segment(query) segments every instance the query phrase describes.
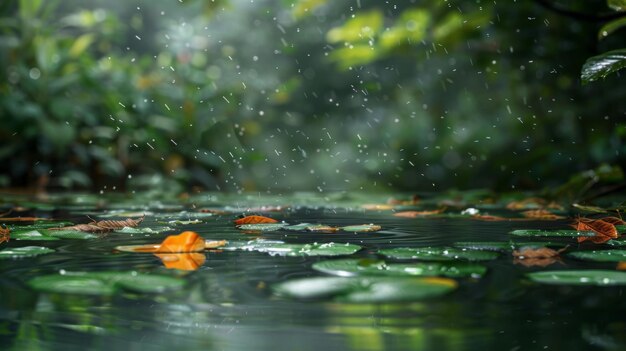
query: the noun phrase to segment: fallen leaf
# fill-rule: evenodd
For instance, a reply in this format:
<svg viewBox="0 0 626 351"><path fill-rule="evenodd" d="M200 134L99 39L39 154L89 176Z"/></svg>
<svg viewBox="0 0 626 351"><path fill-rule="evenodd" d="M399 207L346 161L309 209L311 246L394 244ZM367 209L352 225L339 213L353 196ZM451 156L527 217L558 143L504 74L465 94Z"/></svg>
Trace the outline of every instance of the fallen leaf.
<svg viewBox="0 0 626 351"><path fill-rule="evenodd" d="M216 209L202 208L204 209L199 209L198 212L203 213L210 213L218 215L222 215L230 213L230 212L224 210Z"/></svg>
<svg viewBox="0 0 626 351"><path fill-rule="evenodd" d="M524 259L514 258L513 263L516 264L522 265L526 267L545 267L557 263L562 263L559 257L541 258L526 258Z"/></svg>
<svg viewBox="0 0 626 351"><path fill-rule="evenodd" d="M554 250L546 247L536 248L529 247L525 248L521 248L520 251L514 250L512 254L515 257L521 259L541 259L557 257L559 254L567 249L567 247L558 250Z"/></svg>
<svg viewBox="0 0 626 351"><path fill-rule="evenodd" d="M595 243L603 243L618 237L617 229L616 229L614 224L605 221L600 219L596 220L584 218L577 218L571 226L579 231L593 231L598 235L594 237L577 237L578 242L583 242L589 240Z"/></svg>
<svg viewBox="0 0 626 351"><path fill-rule="evenodd" d="M163 261L162 262L167 269L173 269L191 271L196 270L204 264L206 260L205 254L199 253L158 253L154 255Z"/></svg>
<svg viewBox="0 0 626 351"><path fill-rule="evenodd" d="M326 225L314 225L306 228L307 231L315 232L328 233L333 233L339 230L339 228Z"/></svg>
<svg viewBox="0 0 626 351"><path fill-rule="evenodd" d="M394 207L394 205L388 204L365 204L361 205L361 208L367 210L392 210Z"/></svg>
<svg viewBox="0 0 626 351"><path fill-rule="evenodd" d="M251 224L272 223L277 223L278 221L274 219L268 217L255 215L249 215L251 216L246 216L242 218L240 218L234 221L235 225L237 226L245 224Z"/></svg>
<svg viewBox="0 0 626 351"><path fill-rule="evenodd" d="M404 205L402 206L414 205L418 204L420 202L420 198L416 195L413 195L410 200L400 200L393 198L388 199L387 204L392 205Z"/></svg>
<svg viewBox="0 0 626 351"><path fill-rule="evenodd" d="M601 220L614 225L626 225L626 222L620 218L619 217L609 216L607 217L600 218L600 220Z"/></svg>
<svg viewBox="0 0 626 351"><path fill-rule="evenodd" d="M616 265L616 270L626 270L626 262L618 262L617 267Z"/></svg>
<svg viewBox="0 0 626 351"><path fill-rule="evenodd" d="M70 230L87 232L94 233L103 233L121 229L125 227L136 227L144 220L144 216L136 220L131 218L123 220L105 220L96 222L95 219L93 222L86 224L81 224L63 227L50 228L48 229L54 231L57 230Z"/></svg>
<svg viewBox="0 0 626 351"><path fill-rule="evenodd" d="M224 246L228 243L227 242L226 240L212 241L207 241L209 240L205 241L204 246L205 249L210 249L219 248Z"/></svg>
<svg viewBox="0 0 626 351"><path fill-rule="evenodd" d="M471 216L471 218L479 220L488 221L507 221L514 220L511 218L507 218L499 216L487 215L482 215L479 214Z"/></svg>
<svg viewBox="0 0 626 351"><path fill-rule="evenodd" d="M205 242L203 238L199 236L196 232L190 231L185 231L178 235L171 235L166 238L160 245L156 252L159 253L182 253L199 252L204 251L205 247Z"/></svg>
<svg viewBox="0 0 626 351"><path fill-rule="evenodd" d="M536 210L529 210L521 212L522 215L527 218L541 220L556 220L565 218L566 217L556 215L552 213L549 211L542 209L538 209Z"/></svg>
<svg viewBox="0 0 626 351"><path fill-rule="evenodd" d="M0 243L7 242L9 241L10 237L10 230L11 229L0 226Z"/></svg>
<svg viewBox="0 0 626 351"><path fill-rule="evenodd" d="M443 213L446 209L446 207L444 207L434 210L412 211L405 211L394 213L394 216L399 217L412 218L424 216L428 216L435 215Z"/></svg>
<svg viewBox="0 0 626 351"><path fill-rule="evenodd" d="M522 200L509 202L506 206L507 209L513 210L517 210L533 208L542 208L547 205L547 201L541 198L535 197L531 197Z"/></svg>

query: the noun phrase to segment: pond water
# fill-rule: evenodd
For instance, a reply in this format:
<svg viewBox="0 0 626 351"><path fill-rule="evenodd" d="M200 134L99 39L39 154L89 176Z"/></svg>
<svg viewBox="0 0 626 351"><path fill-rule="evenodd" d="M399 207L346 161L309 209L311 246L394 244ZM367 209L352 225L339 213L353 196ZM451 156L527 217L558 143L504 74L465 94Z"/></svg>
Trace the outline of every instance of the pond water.
<svg viewBox="0 0 626 351"><path fill-rule="evenodd" d="M28 258L0 260L0 348L4 350L73 349L96 349L311 350L507 350L626 349L626 305L623 286L544 285L531 281L525 274L537 271L575 269L615 269L616 263L598 263L574 260L565 256L547 267L516 265L510 252L502 252L498 258L480 263L488 272L480 278L453 278L459 283L456 290L438 297L389 303L339 303L326 298L304 300L275 295L272 290L277 284L299 278L328 276L310 268L316 262L347 257L290 257L250 251L208 250L204 263L195 271L168 270L156 255L115 251L115 246L158 243L169 235L192 229L207 240L241 241L262 238L290 243L353 243L364 248L348 258L381 258L377 253L380 248L450 246L459 241L510 241L513 229L567 229L571 220L535 221L483 221L468 217L448 216L409 218L393 217L393 210L364 210L363 203L384 203L389 195L345 195L328 196L307 194L263 196L201 194L181 199L128 196L64 195L36 201L22 196L5 196L2 205L5 210L19 206L24 207L11 215L47 217L79 223L89 223L87 215L99 219L115 210L146 212L145 220L140 227L171 226L171 230L155 234L110 233L96 239L40 241L11 240L0 248L15 248L34 245L52 248L55 252ZM141 294L123 290L108 297L36 291L28 282L38 276L77 271L130 271L165 274L185 281L184 288L153 294ZM249 210L292 224L317 223L333 226L373 223L382 226L380 231L356 233L352 232L318 233L301 231L243 232L233 226L233 219ZM228 212L202 215L198 224L162 224L173 219L195 219L199 209L208 207ZM571 243L569 250L586 250L592 246L579 245L571 238L549 238L553 242ZM489 214L509 216L513 213L495 205L484 206ZM445 211L455 215L472 205L463 201ZM287 206L276 212L262 212L261 206ZM437 206L434 199L412 207L422 209ZM25 223L6 223L14 230ZM120 219L128 213L117 213Z"/></svg>

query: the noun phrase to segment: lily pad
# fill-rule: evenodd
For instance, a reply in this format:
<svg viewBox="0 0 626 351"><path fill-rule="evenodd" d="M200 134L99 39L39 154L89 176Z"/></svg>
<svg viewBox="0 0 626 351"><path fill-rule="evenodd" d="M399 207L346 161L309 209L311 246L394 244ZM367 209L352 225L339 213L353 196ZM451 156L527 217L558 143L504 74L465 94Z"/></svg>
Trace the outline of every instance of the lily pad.
<svg viewBox="0 0 626 351"><path fill-rule="evenodd" d="M474 250L469 250L457 248L439 247L431 247L411 248L405 247L403 248L396 248L379 250L379 253L387 257L395 259L415 259L435 261L456 261L460 260L477 261L491 260L497 258L499 254L495 252Z"/></svg>
<svg viewBox="0 0 626 351"><path fill-rule="evenodd" d="M626 225L615 225L616 229L619 233L625 233L626 231Z"/></svg>
<svg viewBox="0 0 626 351"><path fill-rule="evenodd" d="M37 240L46 241L64 239L74 239L81 240L94 239L99 237L95 234L72 230L58 230L41 229L37 230L28 230L24 231L20 230L12 232L11 234L11 238L17 240Z"/></svg>
<svg viewBox="0 0 626 351"><path fill-rule="evenodd" d="M568 256L579 259L584 260L596 261L605 262L617 262L626 261L626 250L621 250L616 249L612 250L603 250L583 251L573 252L568 254Z"/></svg>
<svg viewBox="0 0 626 351"><path fill-rule="evenodd" d="M596 233L592 231L565 230L550 230L528 229L518 229L510 232L511 235L519 236L532 237L592 237L596 236Z"/></svg>
<svg viewBox="0 0 626 351"><path fill-rule="evenodd" d="M612 239L604 243L605 244L611 246L626 246L626 238L621 238L619 239Z"/></svg>
<svg viewBox="0 0 626 351"><path fill-rule="evenodd" d="M364 224L362 225L354 225L342 227L340 227L341 230L351 232L372 232L376 231L381 230L381 226L372 224Z"/></svg>
<svg viewBox="0 0 626 351"><path fill-rule="evenodd" d="M84 232L80 231L68 230L60 230L54 231L48 230L44 232L49 236L62 239L70 239L81 240L94 239L98 238L98 235L91 233Z"/></svg>
<svg viewBox="0 0 626 351"><path fill-rule="evenodd" d="M500 251L509 251L516 248L523 247L561 247L566 245L564 244L552 242L544 242L536 241L534 242L457 242L453 244L456 247L473 250Z"/></svg>
<svg viewBox="0 0 626 351"><path fill-rule="evenodd" d="M114 233L133 234L156 234L167 231L172 230L172 228L168 227L155 227L157 228L144 227L138 228L140 227L123 227L122 229L114 231L116 232Z"/></svg>
<svg viewBox="0 0 626 351"><path fill-rule="evenodd" d="M236 228L243 230L262 231L275 231L285 227L289 225L286 223L260 223L258 224L246 224L240 225Z"/></svg>
<svg viewBox="0 0 626 351"><path fill-rule="evenodd" d="M315 224L307 223L299 223L301 224L294 225L290 225L282 227L282 229L293 231L304 231L308 229L310 227L315 226Z"/></svg>
<svg viewBox="0 0 626 351"><path fill-rule="evenodd" d="M56 251L49 248L37 246L25 246L27 247L9 248L0 250L0 259L9 259L29 257L50 253Z"/></svg>
<svg viewBox="0 0 626 351"><path fill-rule="evenodd" d="M161 222L159 223L164 223L170 225L174 225L174 226L178 225L182 225L199 224L204 223L200 220L198 219L194 219L192 220L172 220L165 222Z"/></svg>
<svg viewBox="0 0 626 351"><path fill-rule="evenodd" d="M181 279L165 275L140 273L132 271L128 272L117 272L110 271L106 272L70 272L62 274L56 274L41 276L32 279L27 283L35 290L52 293L110 296L121 290L130 291L140 293L160 293L168 290L179 289L185 285L185 281Z"/></svg>
<svg viewBox="0 0 626 351"><path fill-rule="evenodd" d="M453 279L429 277L422 278L374 277L317 277L289 281L275 285L273 289L277 295L299 299L330 299L338 302L359 303L389 303L416 300L438 296L451 292L458 286Z"/></svg>
<svg viewBox="0 0 626 351"><path fill-rule="evenodd" d="M272 255L291 256L331 256L350 255L360 250L360 246L351 244L329 243L317 244L319 243L307 244L288 244L281 241L263 240L254 240L246 242L230 242L222 249L227 250L238 250L264 252Z"/></svg>
<svg viewBox="0 0 626 351"><path fill-rule="evenodd" d="M11 232L11 238L17 240L40 240L44 241L55 240L59 240L59 238L47 235L42 234L39 230L20 230Z"/></svg>
<svg viewBox="0 0 626 351"><path fill-rule="evenodd" d="M387 263L381 260L361 259L342 259L338 260L331 260L318 262L313 264L312 268L321 272L341 276L373 275L382 276L434 276L457 277L480 277L486 273L486 267L477 264L467 263L413 263L409 264L391 263Z"/></svg>
<svg viewBox="0 0 626 351"><path fill-rule="evenodd" d="M546 284L567 285L588 285L601 286L622 285L626 285L626 272L607 270L561 270L557 271L544 271L531 273L527 274L530 279L537 282Z"/></svg>

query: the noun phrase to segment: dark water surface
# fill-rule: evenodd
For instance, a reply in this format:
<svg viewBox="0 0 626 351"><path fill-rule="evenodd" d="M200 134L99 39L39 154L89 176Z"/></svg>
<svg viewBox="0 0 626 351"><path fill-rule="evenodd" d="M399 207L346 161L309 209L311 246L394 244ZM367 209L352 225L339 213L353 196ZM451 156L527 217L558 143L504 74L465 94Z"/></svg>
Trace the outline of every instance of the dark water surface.
<svg viewBox="0 0 626 351"><path fill-rule="evenodd" d="M234 213L203 218L204 223L178 226L162 234L111 234L100 239L39 242L12 240L1 247L40 245L56 249L55 253L19 260L0 260L0 350L141 349L170 350L505 350L626 349L626 298L623 287L589 287L541 285L528 280L523 274L534 271L571 268L615 268L615 264L596 264L567 259L546 268L517 266L509 254L485 263L489 272L481 279L457 279L460 288L445 296L407 303L381 304L345 304L320 301L299 301L276 297L271 292L271 285L293 278L324 276L310 268L313 263L328 259L323 257L283 257L244 251L215 251L207 253L207 260L198 271L167 271L157 257L151 254L118 253L115 246L160 242L165 236L193 229L206 239L249 240L255 237L235 229L231 220L248 206L285 204L283 198L259 198L236 200L206 198L185 200L183 206L189 210L204 206L224 208L228 205L241 206ZM376 257L376 249L406 246L414 247L448 245L456 241L509 241L509 230L520 228L565 228L567 221L517 222L487 222L464 218L396 218L388 211L365 211L356 206L339 206L330 199L319 202L267 215L294 224L303 222L336 225L375 223L383 227L376 233L298 233L279 231L255 235L270 239L279 239L291 243L329 242L352 243L365 247L354 257ZM133 270L181 275L188 283L184 290L156 295L117 294L113 297L99 297L38 293L25 283L37 275L56 273L62 271ZM151 212L141 227L156 227L157 218L165 213L178 214L177 200L166 202L123 202L104 205L90 201L81 205L74 200L67 204L50 204L42 209L31 209L28 215L49 216L85 223L87 213L97 218L112 207ZM6 209L21 202L14 199L5 200Z"/></svg>

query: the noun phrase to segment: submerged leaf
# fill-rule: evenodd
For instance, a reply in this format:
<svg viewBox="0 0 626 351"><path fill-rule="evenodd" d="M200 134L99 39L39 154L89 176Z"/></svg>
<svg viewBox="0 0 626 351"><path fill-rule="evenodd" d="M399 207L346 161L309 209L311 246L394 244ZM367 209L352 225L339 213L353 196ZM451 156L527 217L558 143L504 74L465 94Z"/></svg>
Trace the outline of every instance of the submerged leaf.
<svg viewBox="0 0 626 351"><path fill-rule="evenodd" d="M235 220L234 222L236 226L240 226L246 224L252 224L271 223L277 223L278 221L274 219L268 217L255 215L251 215Z"/></svg>
<svg viewBox="0 0 626 351"><path fill-rule="evenodd" d="M154 255L159 258L167 269L173 269L191 271L196 270L204 264L206 260L205 254L199 253L158 253Z"/></svg>
<svg viewBox="0 0 626 351"><path fill-rule="evenodd" d="M566 250L566 247L558 250L554 250L546 247L535 248L531 248L525 247L521 249L513 251L512 255L517 258L524 259L539 259L556 257L562 252Z"/></svg>
<svg viewBox="0 0 626 351"><path fill-rule="evenodd" d="M457 287L457 283L452 279L431 277L419 278L359 277L317 277L293 280L278 284L273 287L275 293L282 296L300 299L331 299L338 302L359 303L388 303L417 300L441 295L451 292Z"/></svg>

